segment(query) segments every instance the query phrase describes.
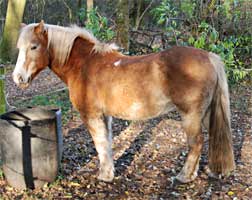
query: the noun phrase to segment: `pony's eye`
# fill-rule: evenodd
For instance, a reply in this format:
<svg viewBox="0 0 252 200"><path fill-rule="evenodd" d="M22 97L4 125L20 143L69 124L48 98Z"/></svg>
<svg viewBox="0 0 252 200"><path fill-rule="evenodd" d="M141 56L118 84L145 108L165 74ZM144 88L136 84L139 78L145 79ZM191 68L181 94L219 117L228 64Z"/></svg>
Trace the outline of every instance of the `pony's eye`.
<svg viewBox="0 0 252 200"><path fill-rule="evenodd" d="M37 49L37 45L36 47L35 45L31 47L31 50L33 50Z"/></svg>

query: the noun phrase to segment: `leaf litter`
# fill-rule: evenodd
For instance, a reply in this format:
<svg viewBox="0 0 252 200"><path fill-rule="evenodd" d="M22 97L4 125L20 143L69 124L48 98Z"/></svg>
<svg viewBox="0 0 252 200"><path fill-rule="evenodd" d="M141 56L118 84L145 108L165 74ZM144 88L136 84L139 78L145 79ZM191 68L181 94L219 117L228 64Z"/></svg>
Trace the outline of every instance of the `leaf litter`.
<svg viewBox="0 0 252 200"><path fill-rule="evenodd" d="M2 176L0 178L0 199L251 199L252 195L252 130L251 126L252 118L252 85L241 85L231 89L231 99L232 121L233 137L234 149L237 167L235 171L228 177L223 177L219 179L209 177L206 172L207 158L207 134L204 134L205 142L200 162L199 175L193 183L183 184L176 181L175 177L181 169L185 161L188 149L186 143L186 136L181 127L180 117L177 112L170 113L161 118L157 118L143 122L131 122L114 118L113 125L113 135L114 133L113 145L115 165L115 178L112 183L107 183L97 180L97 176L99 164L96 151L91 138L78 116L74 115L63 128L64 138L64 146L62 162L58 177L54 182L46 185L42 188L33 190L26 190L20 191L10 187ZM55 77L48 72L40 76L49 80L45 83L40 80L33 84L32 88L26 93L19 93L13 84L8 84L8 89L13 97L10 102L14 101L25 96L29 97L35 94L40 94L51 90L50 80L59 87L64 87ZM7 82L11 83L10 79L7 74Z"/></svg>

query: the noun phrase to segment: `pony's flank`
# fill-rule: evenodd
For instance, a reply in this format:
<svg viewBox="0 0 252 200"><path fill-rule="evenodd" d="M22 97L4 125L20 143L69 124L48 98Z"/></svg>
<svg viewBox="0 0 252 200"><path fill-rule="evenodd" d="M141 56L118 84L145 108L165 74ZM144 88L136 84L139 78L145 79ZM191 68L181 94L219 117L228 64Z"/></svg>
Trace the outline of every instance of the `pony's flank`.
<svg viewBox="0 0 252 200"><path fill-rule="evenodd" d="M106 44L101 42L90 32L84 28L81 28L75 25L73 25L70 27L62 27L57 25L53 25L45 24L45 27L48 34L48 48L53 48L55 59L56 57L59 65L60 66L61 66L65 64L68 59L72 49L75 39L78 37L82 38L89 41L89 42L94 44L94 46L92 50L92 52L105 54L103 53L106 53L111 52L118 49L118 47L114 44ZM31 24L23 28L18 42L18 46L19 46L23 45L19 43L25 43L25 41L28 41L29 37L32 33L32 31L37 24Z"/></svg>

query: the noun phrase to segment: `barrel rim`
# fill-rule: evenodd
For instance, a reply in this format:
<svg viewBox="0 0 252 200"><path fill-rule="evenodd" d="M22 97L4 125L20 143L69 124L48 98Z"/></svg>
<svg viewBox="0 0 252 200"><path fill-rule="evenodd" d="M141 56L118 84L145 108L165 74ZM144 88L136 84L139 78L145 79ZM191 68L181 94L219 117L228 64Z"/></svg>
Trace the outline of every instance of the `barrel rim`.
<svg viewBox="0 0 252 200"><path fill-rule="evenodd" d="M47 121L49 120L50 121L55 119L57 115L58 115L61 113L61 109L57 107L53 106L39 106L35 107L27 107L14 110L7 112L1 115L0 116L0 120L9 121L19 121L33 123ZM20 116L23 113L27 111L32 111L30 110L39 111L44 111L48 112L48 116L44 117L46 118L36 119L30 119L29 117L25 116ZM14 117L15 115L16 113L16 118ZM18 115L19 113L20 115ZM12 115L14 116L11 116ZM24 118L21 118L22 117Z"/></svg>

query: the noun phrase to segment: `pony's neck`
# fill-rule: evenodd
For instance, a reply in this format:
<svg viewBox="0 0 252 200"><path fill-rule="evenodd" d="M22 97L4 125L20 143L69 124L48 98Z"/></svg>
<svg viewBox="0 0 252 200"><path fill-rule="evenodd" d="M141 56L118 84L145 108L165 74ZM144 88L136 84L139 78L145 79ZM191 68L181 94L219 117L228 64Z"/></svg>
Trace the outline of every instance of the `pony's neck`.
<svg viewBox="0 0 252 200"><path fill-rule="evenodd" d="M101 42L85 29L76 26L68 28L64 27L61 27L53 25L47 25L48 31L48 45L50 57L50 66L53 71L67 84L70 74L77 73L80 68L81 67L85 66L85 62L90 62L91 59L89 57L100 55L113 52L117 49L117 46L113 44L106 44Z"/></svg>
<svg viewBox="0 0 252 200"><path fill-rule="evenodd" d="M93 51L94 44L90 42L89 41L79 37L77 37L74 42L70 55L66 63L61 66L59 60L58 62L58 58L55 57L54 49L53 48L49 48L50 60L50 66L49 66L54 73L63 81L68 85L70 79L73 80L81 73L80 71L92 57L93 57L97 54Z"/></svg>

